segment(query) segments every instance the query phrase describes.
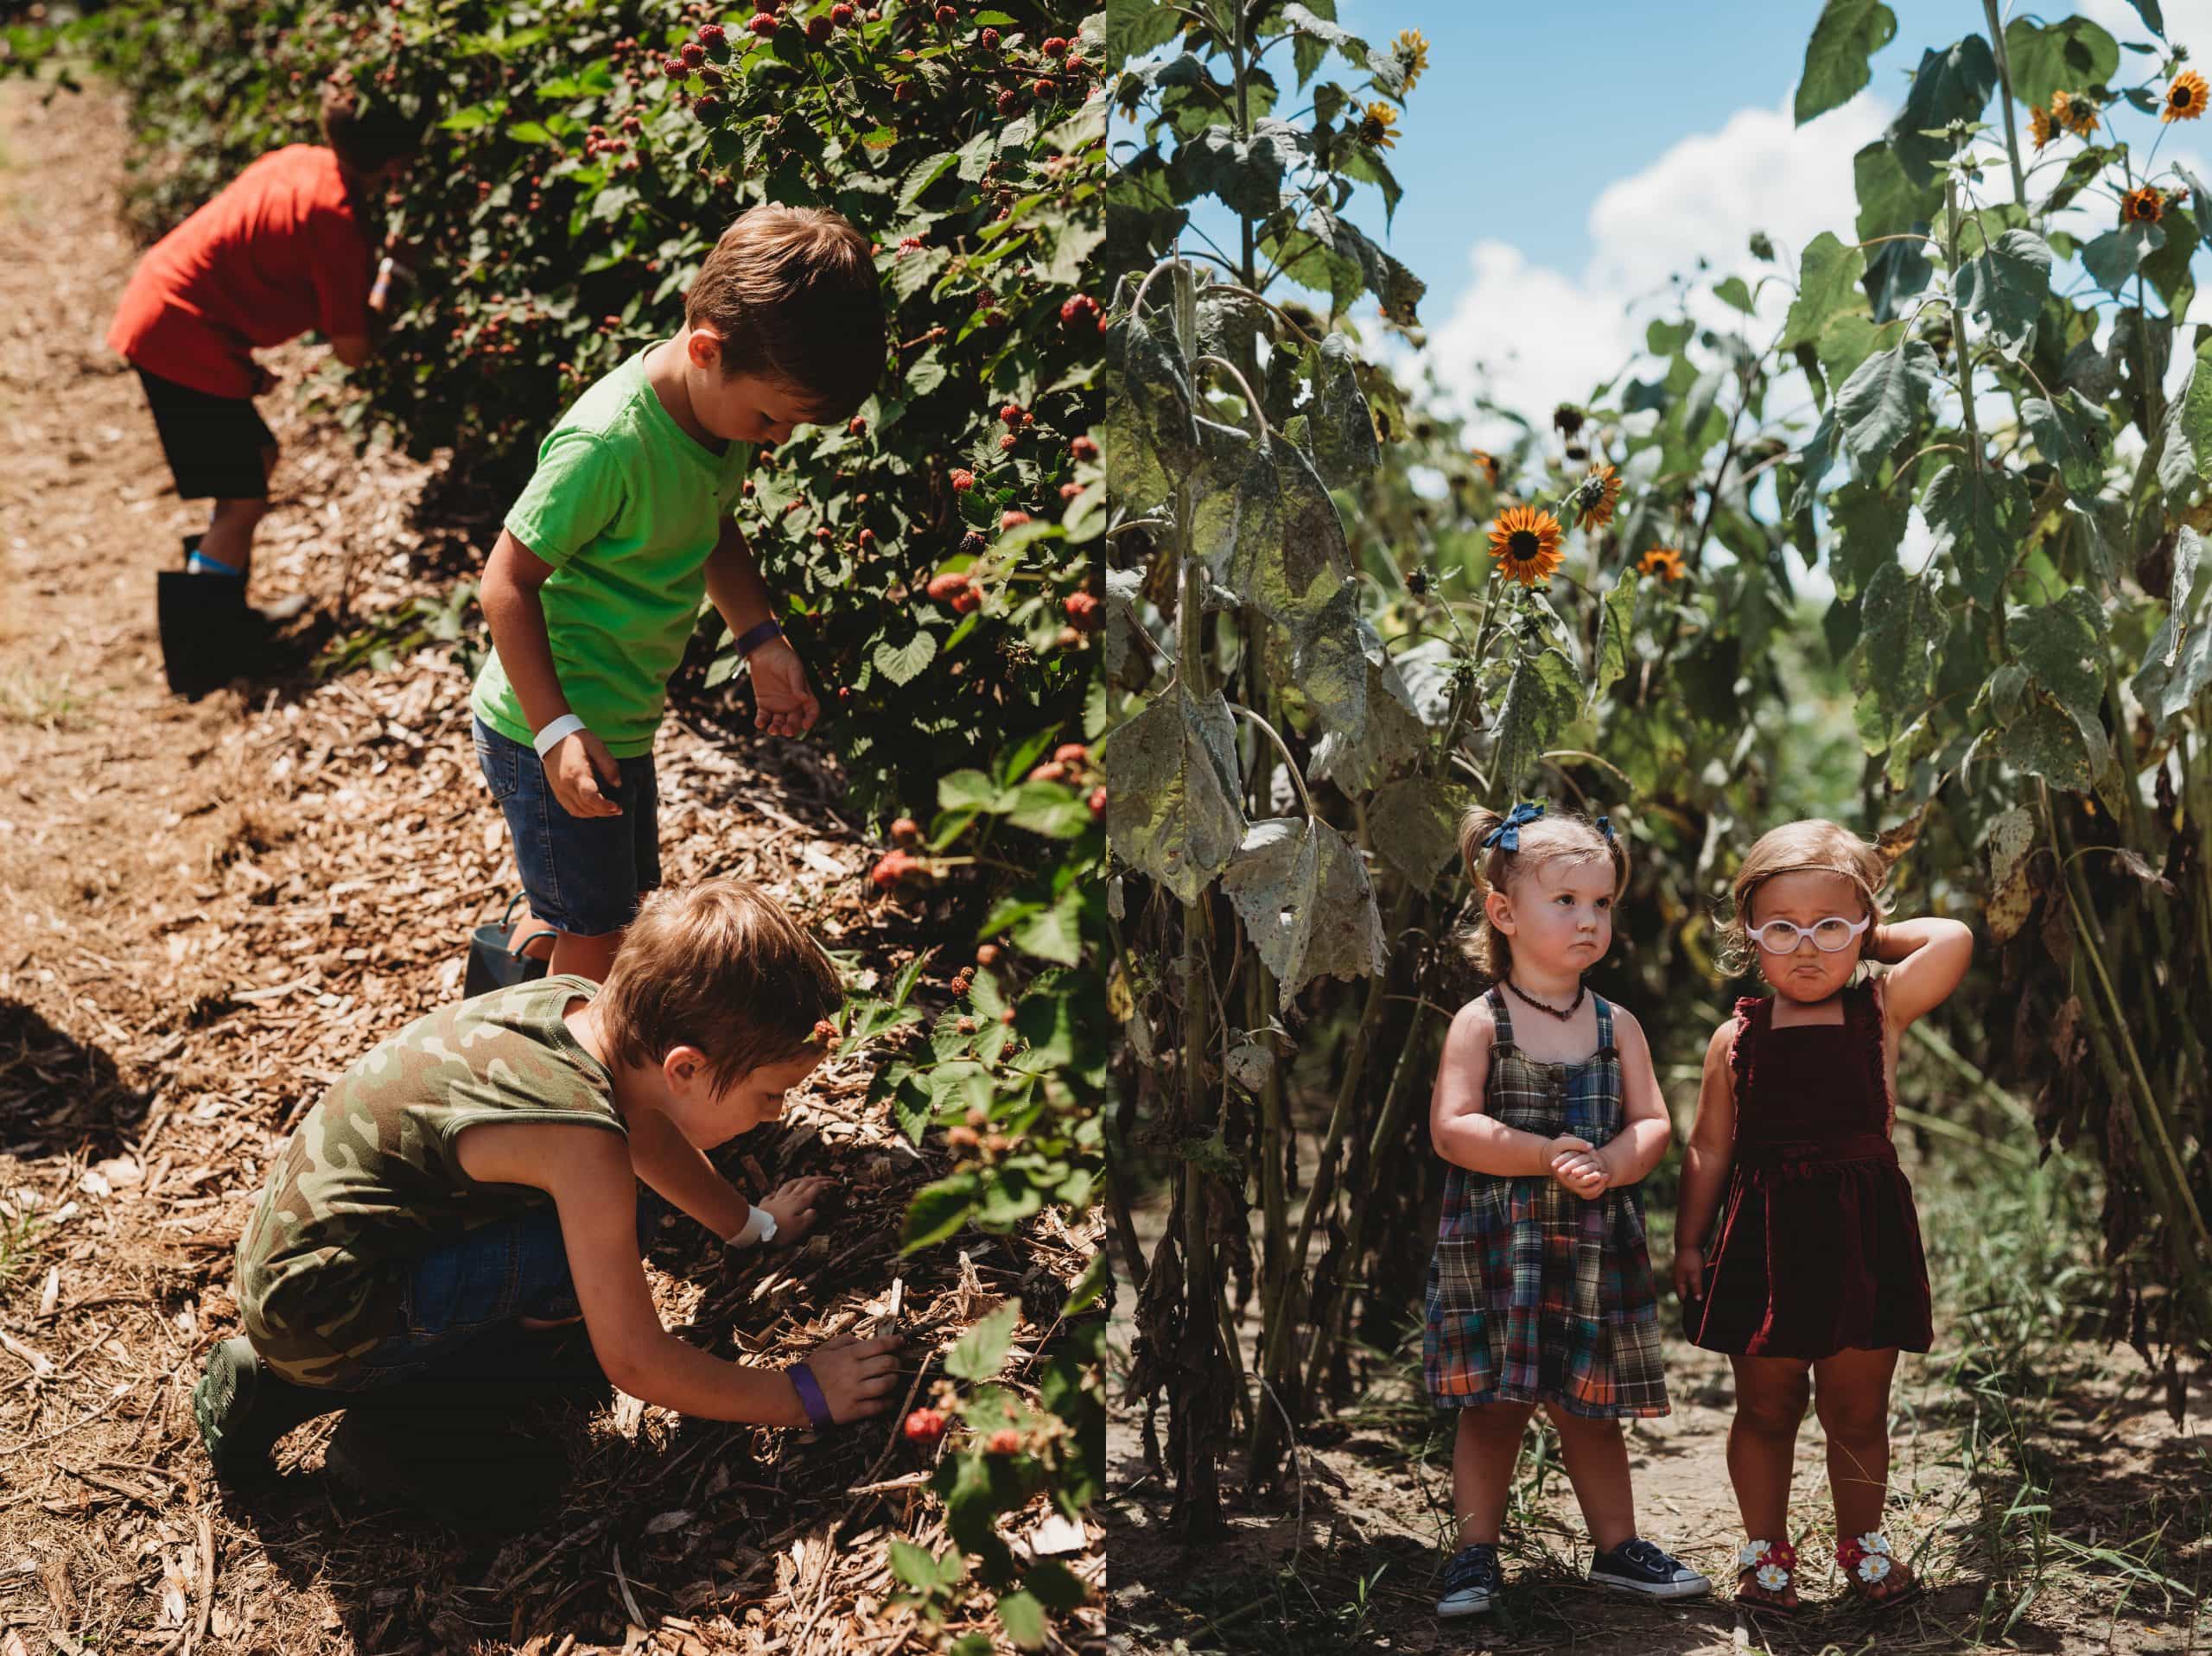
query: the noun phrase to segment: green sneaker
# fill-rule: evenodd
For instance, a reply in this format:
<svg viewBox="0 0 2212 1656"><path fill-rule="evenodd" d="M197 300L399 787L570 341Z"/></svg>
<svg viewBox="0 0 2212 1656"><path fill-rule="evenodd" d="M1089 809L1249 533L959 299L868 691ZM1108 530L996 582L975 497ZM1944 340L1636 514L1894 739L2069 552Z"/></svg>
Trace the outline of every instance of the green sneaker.
<svg viewBox="0 0 2212 1656"><path fill-rule="evenodd" d="M209 1353L205 1374L193 1391L194 1414L218 1479L236 1484L270 1472L269 1452L279 1437L308 1419L346 1407L353 1399L346 1394L296 1385L271 1374L244 1336L233 1336L219 1342Z"/></svg>

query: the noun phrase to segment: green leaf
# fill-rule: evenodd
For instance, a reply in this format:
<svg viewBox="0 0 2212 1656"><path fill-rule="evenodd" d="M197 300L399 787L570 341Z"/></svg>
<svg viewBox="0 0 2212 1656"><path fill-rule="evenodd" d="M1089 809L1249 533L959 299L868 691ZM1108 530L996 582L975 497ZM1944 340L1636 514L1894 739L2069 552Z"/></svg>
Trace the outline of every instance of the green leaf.
<svg viewBox="0 0 2212 1656"><path fill-rule="evenodd" d="M2161 38L2164 37L2165 30L2159 0L2129 0L2129 3L2148 29Z"/></svg>
<svg viewBox="0 0 2212 1656"><path fill-rule="evenodd" d="M2190 261L2198 244L2197 223L2187 208L2169 204L2158 227L2164 244L2144 258L2140 268L2144 278L2165 303L2171 314L2177 316L2186 314L2188 295L2195 290Z"/></svg>
<svg viewBox="0 0 2212 1656"><path fill-rule="evenodd" d="M1842 313L1862 309L1856 289L1866 271L1866 258L1859 248L1842 244L1832 232L1823 231L1808 244L1801 257L1799 290L1788 312L1779 349L1791 351L1799 344L1815 342L1830 320Z"/></svg>
<svg viewBox="0 0 2212 1656"><path fill-rule="evenodd" d="M1986 463L1977 469L1948 465L1929 483L1921 508L1931 534L1936 557L1950 559L1958 570L1961 587L1985 606L1994 601L2024 548L2030 510L2026 487L2016 475Z"/></svg>
<svg viewBox="0 0 2212 1656"><path fill-rule="evenodd" d="M2101 235L2082 248L2080 257L2085 270L2107 291L2118 295L2127 282L2164 244L2164 232L2158 225L2132 223Z"/></svg>
<svg viewBox="0 0 2212 1656"><path fill-rule="evenodd" d="M1896 29L1895 15L1879 0L1827 0L1809 40L1794 105L1795 124L1801 126L1827 111L1842 105L1866 86L1870 79L1869 59L1893 39Z"/></svg>
<svg viewBox="0 0 2212 1656"><path fill-rule="evenodd" d="M1937 379L1937 362L1931 346L1916 339L1868 358L1837 392L1834 405L1857 468L1868 473L1877 470L1897 444L1912 429Z"/></svg>
<svg viewBox="0 0 2212 1656"><path fill-rule="evenodd" d="M2037 320L2049 292L2052 254L2047 244L2030 231L2007 230L1979 256L1966 262L1955 283L1957 302L1986 324L2005 355L2015 360L2032 344Z"/></svg>
<svg viewBox="0 0 2212 1656"><path fill-rule="evenodd" d="M938 802L940 809L947 812L979 811L997 814L1007 809L1007 796L988 774L977 770L963 769L941 777L938 784Z"/></svg>
<svg viewBox="0 0 2212 1656"><path fill-rule="evenodd" d="M2073 724L2092 780L2102 775L2110 761L2109 742L2100 714L2104 689L2104 623L2102 607L2095 597L2083 587L2072 587L2052 602L2011 613L2007 637L2019 665L2027 671L2035 688L2057 705Z"/></svg>
<svg viewBox="0 0 2212 1656"><path fill-rule="evenodd" d="M889 1545L889 1563L894 1575L909 1587L924 1593L931 1592L939 1585L936 1557L926 1550L902 1539L893 1537Z"/></svg>
<svg viewBox="0 0 2212 1656"><path fill-rule="evenodd" d="M1109 1285L1110 1276L1106 1253L1102 1250L1096 1253L1073 1285L1063 1309L1064 1317L1073 1317L1088 1310L1103 1298Z"/></svg>
<svg viewBox="0 0 2212 1656"><path fill-rule="evenodd" d="M912 1253L944 1240L957 1232L973 1213L978 1186L974 1173L961 1173L923 1187L910 1202L901 1230L901 1253Z"/></svg>
<svg viewBox="0 0 2212 1656"><path fill-rule="evenodd" d="M1616 580L1604 600L1599 645L1593 663L1589 693L1592 704L1602 699L1611 686L1626 675L1632 651L1633 626L1638 593L1637 582L1624 576Z"/></svg>
<svg viewBox="0 0 2212 1656"><path fill-rule="evenodd" d="M1835 537L1829 545L1829 568L1839 593L1847 600L1863 589L1882 567L1893 566L1910 521L1910 504L1879 485L1860 480L1838 490L1828 505L1828 524ZM1931 496L1941 508L1948 496L1934 496L1935 484L1930 485Z"/></svg>
<svg viewBox="0 0 2212 1656"><path fill-rule="evenodd" d="M537 121L527 120L512 124L506 128L505 136L513 143L528 145L540 145L554 143L554 136L547 127Z"/></svg>
<svg viewBox="0 0 2212 1656"><path fill-rule="evenodd" d="M1199 497L1191 513L1190 544L1218 582L1305 643L1352 573L1342 518L1312 460L1276 432L1249 440L1209 439L1209 470L1189 485Z"/></svg>
<svg viewBox="0 0 2212 1656"><path fill-rule="evenodd" d="M1020 1304L1010 1301L985 1317L956 1343L944 1359L944 1372L954 1378L977 1383L995 1380L1006 1365L1020 1317Z"/></svg>
<svg viewBox="0 0 2212 1656"><path fill-rule="evenodd" d="M1851 680L1859 698L1857 718L1863 745L1870 755L1885 752L1921 711L1928 697L1935 649L1948 628L1934 581L1909 577L1899 564L1890 562L1876 570L1861 599L1861 635L1851 660Z"/></svg>
<svg viewBox="0 0 2212 1656"><path fill-rule="evenodd" d="M1969 34L1942 52L1924 50L1903 107L1885 135L1910 181L1916 184L1939 184L1953 147L1943 130L1955 121L1974 121L1980 116L1997 82L1995 60L1987 41L1979 34Z"/></svg>
<svg viewBox="0 0 2212 1656"><path fill-rule="evenodd" d="M1089 1600L1090 1592L1081 1579L1065 1565L1052 1560L1040 1560L1024 1575L1025 1587L1048 1608L1063 1615L1077 1608Z"/></svg>
<svg viewBox="0 0 2212 1656"><path fill-rule="evenodd" d="M1046 1647L1049 1636L1049 1624L1042 1604L1027 1590L1018 1590L999 1596L995 1608L1010 1640L1022 1650L1040 1650Z"/></svg>
<svg viewBox="0 0 2212 1656"><path fill-rule="evenodd" d="M1163 695L1105 739L1103 758L1109 791L1108 841L1116 854L1187 904L1195 903L1201 890L1229 864L1245 833L1233 725L1227 703L1217 691L1199 701L1179 682L1172 694Z"/></svg>
<svg viewBox="0 0 2212 1656"><path fill-rule="evenodd" d="M1089 828L1093 818L1081 792L1058 783L1026 782L1018 785L1008 796L1005 813L1008 822L1017 828L1055 840L1074 839Z"/></svg>
<svg viewBox="0 0 2212 1656"><path fill-rule="evenodd" d="M1079 963L1082 943L1080 931L1081 895L1072 889L1050 908L1026 918L1010 934L1013 945L1027 955L1071 966Z"/></svg>
<svg viewBox="0 0 2212 1656"><path fill-rule="evenodd" d="M1424 891L1432 886L1438 874L1457 853L1459 824L1471 799L1471 791L1460 785L1414 776L1389 783L1375 793L1368 806L1369 833L1375 849L1411 885Z"/></svg>
<svg viewBox="0 0 2212 1656"><path fill-rule="evenodd" d="M937 655L938 646L936 637L925 629L918 629L904 645L894 646L887 641L878 642L871 657L877 669L895 685L903 687L915 679Z"/></svg>
<svg viewBox="0 0 2212 1656"><path fill-rule="evenodd" d="M1755 314L1755 307L1750 289L1740 276L1731 275L1715 285L1713 292L1722 301L1748 315Z"/></svg>
<svg viewBox="0 0 2212 1656"><path fill-rule="evenodd" d="M2204 542L2195 529L2184 525L2177 530L2167 612L2145 653L2141 668L2132 681L2133 693L2159 728L2193 701L2212 679L2212 619L2200 612L2196 592L2199 571L2205 567Z"/></svg>
<svg viewBox="0 0 2212 1656"><path fill-rule="evenodd" d="M1173 10L1157 5L1151 0L1105 0L1105 60L1108 69L1116 69L1130 57L1141 56L1174 39L1182 22Z"/></svg>
<svg viewBox="0 0 2212 1656"><path fill-rule="evenodd" d="M1497 720L1490 781L1494 793L1510 796L1579 712L1581 702L1580 676L1573 663L1558 649L1548 646L1518 658Z"/></svg>
<svg viewBox="0 0 2212 1656"><path fill-rule="evenodd" d="M2069 16L2045 26L2024 16L2014 18L2005 29L2007 64L2014 97L2031 107L2048 108L2056 92L2082 90L2110 83L2120 65L2119 47L2110 34L2087 17Z"/></svg>
<svg viewBox="0 0 2212 1656"><path fill-rule="evenodd" d="M2020 404L2022 416L2044 459L2058 471L2069 492L2078 498L2094 498L2103 484L2103 469L2094 434L2101 422L2074 391L2063 392L2056 404L2040 397L2025 398Z"/></svg>
<svg viewBox="0 0 2212 1656"><path fill-rule="evenodd" d="M1287 1011L1302 985L1324 974L1348 979L1381 971L1387 949L1369 875L1357 849L1335 829L1321 821L1275 818L1252 824L1222 881L1258 955L1280 980L1280 1004Z"/></svg>

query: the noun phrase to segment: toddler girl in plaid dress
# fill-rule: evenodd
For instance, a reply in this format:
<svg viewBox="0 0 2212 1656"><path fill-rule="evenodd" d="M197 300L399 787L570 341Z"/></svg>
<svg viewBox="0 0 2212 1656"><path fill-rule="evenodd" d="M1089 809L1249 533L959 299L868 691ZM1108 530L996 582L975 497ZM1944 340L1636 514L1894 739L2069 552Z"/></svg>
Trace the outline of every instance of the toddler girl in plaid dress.
<svg viewBox="0 0 2212 1656"><path fill-rule="evenodd" d="M1546 1407L1595 1548L1592 1581L1664 1599L1702 1595L1710 1583L1637 1533L1622 1418L1667 1413L1655 1295L1636 1186L1665 1154L1671 1132L1645 1037L1632 1015L1586 992L1582 980L1610 948L1612 906L1627 883L1625 852L1610 824L1520 804L1505 818L1478 807L1461 823L1460 848L1483 910L1474 949L1494 988L1459 1012L1448 1033L1432 1101L1432 1142L1451 1167L1427 1297L1425 1377L1438 1405L1459 1410L1452 1475L1459 1550L1447 1565L1438 1614L1461 1616L1490 1609L1502 1583L1497 1550L1514 1465L1535 1407Z"/></svg>

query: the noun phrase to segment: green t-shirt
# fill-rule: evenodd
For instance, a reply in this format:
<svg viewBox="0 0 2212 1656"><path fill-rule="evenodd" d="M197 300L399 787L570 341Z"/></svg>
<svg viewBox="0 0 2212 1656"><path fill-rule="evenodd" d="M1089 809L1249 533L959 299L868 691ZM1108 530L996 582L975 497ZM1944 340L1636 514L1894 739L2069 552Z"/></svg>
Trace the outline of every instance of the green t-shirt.
<svg viewBox="0 0 2212 1656"><path fill-rule="evenodd" d="M699 444L677 423L647 380L643 350L593 384L569 409L541 447L534 475L505 519L505 529L554 571L540 592L554 664L569 707L617 758L649 754L662 716L668 681L681 662L705 595L705 565L738 498L753 457L753 445L733 442L719 455ZM471 704L476 715L510 739L529 745L532 730L495 650L488 655L476 679Z"/></svg>
<svg viewBox="0 0 2212 1656"><path fill-rule="evenodd" d="M552 1202L536 1187L477 1182L461 1167L456 1142L461 1130L476 1124L555 1120L627 1135L613 1102L611 1075L569 1030L563 1014L573 1000L594 997L599 986L578 976L554 976L493 993L426 1016L365 1053L308 1112L270 1171L237 1249L238 1295L243 1324L256 1349L280 1376L307 1385L343 1384L379 1342L402 1331L402 1295L415 1262L482 1226L512 1219Z"/></svg>

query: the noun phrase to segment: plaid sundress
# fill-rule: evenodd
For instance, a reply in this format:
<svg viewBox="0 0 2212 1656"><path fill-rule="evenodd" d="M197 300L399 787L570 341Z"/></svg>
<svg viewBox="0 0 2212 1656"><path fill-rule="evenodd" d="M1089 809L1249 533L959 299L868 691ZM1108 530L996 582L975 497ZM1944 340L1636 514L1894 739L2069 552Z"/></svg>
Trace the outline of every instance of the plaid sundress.
<svg viewBox="0 0 2212 1656"><path fill-rule="evenodd" d="M1511 1177L1475 1173L1454 1165L1448 1175L1438 1242L1427 1278L1424 1366L1428 1390L1440 1408L1508 1401L1541 1402L1591 1418L1668 1413L1655 1291L1637 1187L1609 1188L1592 1201L1574 1196L1549 1176ZM1504 997L1494 987L1488 995L1497 1030L1485 1091L1486 1113L1510 1127L1549 1138L1567 1132L1600 1146L1621 1132L1624 1118L1611 1006L1594 995L1599 1047L1591 1058L1573 1065L1538 1062L1517 1047Z"/></svg>

